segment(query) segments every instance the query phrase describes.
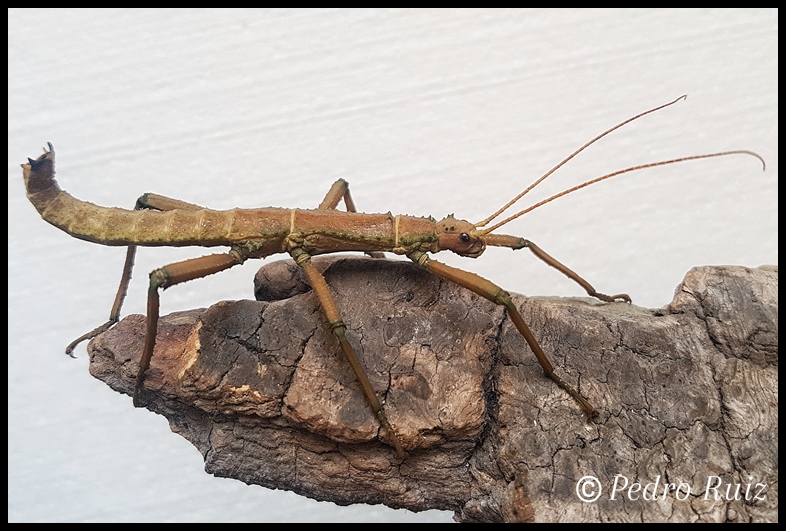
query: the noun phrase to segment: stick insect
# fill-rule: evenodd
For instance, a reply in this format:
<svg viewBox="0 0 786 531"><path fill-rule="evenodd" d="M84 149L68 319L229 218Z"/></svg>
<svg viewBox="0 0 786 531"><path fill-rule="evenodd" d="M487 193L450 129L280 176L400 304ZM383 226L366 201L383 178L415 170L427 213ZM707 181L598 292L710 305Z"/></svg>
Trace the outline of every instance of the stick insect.
<svg viewBox="0 0 786 531"><path fill-rule="evenodd" d="M686 96L638 114L614 126L587 142L486 219L475 224L449 216L441 220L403 215L361 213L357 211L346 181L340 179L333 184L321 204L315 209L262 208L215 211L197 205L150 193L140 196L133 210L103 207L76 199L59 187L54 172L55 151L51 143L41 156L22 165L27 196L45 220L74 237L103 245L128 247L119 287L107 322L73 341L65 350L69 355L80 342L94 337L117 324L130 279L137 246L228 246L229 251L172 263L151 272L148 292L145 342L133 394L135 407L143 406L144 378L154 352L159 315L159 290L225 270L253 258L263 258L278 253L288 253L302 269L317 296L332 331L355 374L366 400L400 459L406 456L404 448L346 335L346 326L325 279L312 263L311 256L333 252L360 251L379 257L385 252L406 256L419 266L442 278L456 283L505 308L514 325L527 342L547 376L574 399L591 419L597 412L589 401L556 374L553 367L506 291L483 277L436 261L426 254L448 250L465 257L477 258L490 246L529 250L538 258L579 284L590 296L605 302L631 302L627 294L607 295L599 292L587 281L527 239L494 233L497 229L525 214L558 198L609 178L643 169L694 160L740 154L756 157L764 165L764 160L758 154L744 150L727 151L679 158L634 166L598 177L563 191L492 224L499 217L531 190L586 148L617 129L639 118L674 104ZM347 212L336 210L343 198Z"/></svg>

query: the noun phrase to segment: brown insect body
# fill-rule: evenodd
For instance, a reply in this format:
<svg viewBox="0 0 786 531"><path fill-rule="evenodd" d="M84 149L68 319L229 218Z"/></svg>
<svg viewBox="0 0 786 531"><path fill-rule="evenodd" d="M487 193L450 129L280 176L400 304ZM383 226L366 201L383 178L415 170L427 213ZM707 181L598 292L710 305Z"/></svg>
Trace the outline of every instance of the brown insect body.
<svg viewBox="0 0 786 531"><path fill-rule="evenodd" d="M480 256L488 245L517 249L528 248L539 258L581 285L589 295L605 302L631 301L626 294L609 296L598 292L584 279L526 239L491 232L521 215L568 193L618 175L645 168L692 160L736 154L752 155L764 163L760 156L748 151L732 151L686 157L627 168L586 182L555 195L486 228L488 224L534 187L588 146L620 127L640 117L676 103L684 97L641 113L611 128L581 147L487 219L475 224L449 216L441 220L401 215L357 213L345 180L336 181L317 210L274 208L215 210L154 194L145 194L138 199L134 210L98 206L75 198L60 188L55 178L53 148L22 166L28 197L44 219L74 237L100 244L129 247L119 289L107 322L71 343L65 351L69 354L79 342L94 337L116 324L130 279L136 246L173 246L230 247L227 253L209 255L167 265L151 273L148 294L147 331L134 394L134 405L141 406L144 387L144 375L154 351L159 313L159 289L219 272L252 258L262 258L278 253L287 253L300 265L319 300L330 326L359 382L370 407L385 430L382 437L395 447L398 457L405 457L403 445L389 422L361 364L345 335L346 327L323 276L311 263L311 256L332 252L361 251L379 257L382 251L405 255L418 265L446 280L452 281L506 308L513 324L526 340L547 376L574 398L591 418L596 412L592 405L559 377L506 291L478 275L440 263L426 254L447 250L472 258ZM335 209L343 198L347 213Z"/></svg>
<svg viewBox="0 0 786 531"><path fill-rule="evenodd" d="M272 207L253 209L235 209L220 211L208 209L136 210L101 206L77 199L61 189L54 176L54 151L50 143L50 151L22 166L28 197L44 220L79 239L111 246L238 246L248 251L250 258L261 258L288 251L288 241L293 240L311 255L349 251L384 251L402 255L416 251L431 252L454 248L460 250L466 247L458 238L449 235L476 229L471 223L449 217L439 223L430 218L385 214L372 214L321 209L288 209ZM143 201L153 194L144 194Z"/></svg>

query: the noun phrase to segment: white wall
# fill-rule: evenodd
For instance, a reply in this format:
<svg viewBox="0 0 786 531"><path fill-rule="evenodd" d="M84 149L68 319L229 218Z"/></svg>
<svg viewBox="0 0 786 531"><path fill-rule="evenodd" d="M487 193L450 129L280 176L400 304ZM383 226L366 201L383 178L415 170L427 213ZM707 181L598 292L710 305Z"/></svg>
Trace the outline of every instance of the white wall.
<svg viewBox="0 0 786 531"><path fill-rule="evenodd" d="M530 238L607 293L628 292L642 307L668 304L674 288L691 265L720 264L777 264L778 15L776 10L273 11L13 10L9 10L8 182L9 196L9 521L188 520L449 520L450 512L415 514L375 507L341 508L205 475L199 453L169 430L164 419L139 409L89 376L83 346L76 362L61 354L65 343L106 319L123 261L123 250L79 242L45 224L25 198L19 165L50 141L57 147L60 184L76 196L99 204L131 207L141 193L151 191L216 208L268 206L314 207L336 177L348 179L360 210L441 216L450 213L477 222L585 141L622 119L686 93L688 100L616 132L552 177L538 197L625 166L666 158L731 149L752 149L768 160L765 174L753 158L739 157L696 162L621 177L556 202L510 224L504 231ZM474 261L449 256L448 262L476 271L512 291L535 295L583 296L579 288L525 252L495 250ZM251 298L255 263L166 291L161 312L204 306L222 299ZM142 249L124 313L144 313L146 272L204 250Z"/></svg>

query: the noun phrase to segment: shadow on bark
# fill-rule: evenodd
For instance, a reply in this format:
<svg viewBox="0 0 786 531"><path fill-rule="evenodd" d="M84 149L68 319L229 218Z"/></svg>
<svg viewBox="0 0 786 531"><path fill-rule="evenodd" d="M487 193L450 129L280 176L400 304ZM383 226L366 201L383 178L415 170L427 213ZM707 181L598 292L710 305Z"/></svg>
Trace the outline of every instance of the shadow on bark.
<svg viewBox="0 0 786 531"><path fill-rule="evenodd" d="M579 299L513 297L556 370L601 412L589 423L576 403L546 377L525 342L507 318L504 310L464 289L433 277L408 262L339 257L316 260L334 293L353 344L408 455L399 461L380 429L309 288L292 262L276 262L261 268L256 280L258 301L221 302L209 308L162 316L155 353L145 381L148 409L168 417L172 430L192 442L203 453L208 473L343 504L379 502L394 508L454 510L459 521L778 521L778 353L777 268L697 267L689 271L670 305L658 310ZM144 316L132 315L90 343L91 373L121 393L132 393L144 338ZM598 494L597 502L585 503L578 496ZM577 481L593 475L597 483Z"/></svg>

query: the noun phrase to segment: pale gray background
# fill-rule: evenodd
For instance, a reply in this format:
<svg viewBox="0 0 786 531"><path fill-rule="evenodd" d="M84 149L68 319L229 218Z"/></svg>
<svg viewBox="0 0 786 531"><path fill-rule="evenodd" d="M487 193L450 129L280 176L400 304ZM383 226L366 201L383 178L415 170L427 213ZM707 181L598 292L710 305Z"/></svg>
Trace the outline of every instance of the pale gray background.
<svg viewBox="0 0 786 531"><path fill-rule="evenodd" d="M218 208L267 206L314 207L337 177L348 179L360 210L482 219L593 135L631 115L688 93L687 101L616 132L556 174L538 197L628 165L725 149L752 149L768 160L765 174L754 158L741 157L695 162L621 177L563 199L511 223L504 231L530 238L606 292L627 291L640 306L662 307L690 266L709 264L777 264L777 10L598 10L364 11L352 10L127 11L9 10L8 185L9 192L8 507L10 521L93 521L450 520L450 512L412 513L365 506L343 508L204 474L200 453L169 429L165 419L138 409L88 375L84 345L75 362L61 353L68 341L106 320L125 252L78 241L42 222L24 195L19 165L50 141L57 147L60 182L72 195L98 204L132 207L140 193L151 191ZM491 250L478 260L446 257L449 262L484 275L512 291L535 295L583 296L580 289L524 251ZM166 291L161 312L205 306L222 299L252 298L252 278L259 260L242 267ZM147 272L168 262L205 253L203 249L142 249L124 313L143 313Z"/></svg>

